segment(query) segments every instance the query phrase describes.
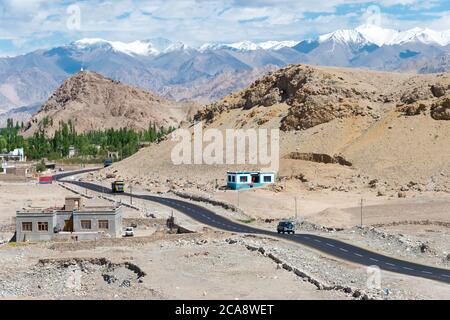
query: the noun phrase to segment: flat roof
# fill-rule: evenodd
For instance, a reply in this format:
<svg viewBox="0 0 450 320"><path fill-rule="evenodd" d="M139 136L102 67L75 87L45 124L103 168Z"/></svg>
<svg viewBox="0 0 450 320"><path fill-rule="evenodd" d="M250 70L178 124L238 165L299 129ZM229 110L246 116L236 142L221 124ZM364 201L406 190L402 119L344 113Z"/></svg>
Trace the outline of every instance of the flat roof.
<svg viewBox="0 0 450 320"><path fill-rule="evenodd" d="M47 208L41 207L26 207L28 208L23 208L20 210L18 210L22 212L33 213L52 213L55 211L62 210L62 208L60 207L51 207Z"/></svg>
<svg viewBox="0 0 450 320"><path fill-rule="evenodd" d="M78 210L77 209L71 210L64 210L64 208L24 208L15 212L18 214L37 214L35 215L43 214L66 213L89 213L113 212L116 212L121 206L93 206L91 207L84 207Z"/></svg>
<svg viewBox="0 0 450 320"><path fill-rule="evenodd" d="M261 171L227 171L227 174L275 174L275 172Z"/></svg>
<svg viewBox="0 0 450 320"><path fill-rule="evenodd" d="M119 206L86 206L80 209L76 209L73 211L79 213L92 212L113 211L115 211L121 207Z"/></svg>

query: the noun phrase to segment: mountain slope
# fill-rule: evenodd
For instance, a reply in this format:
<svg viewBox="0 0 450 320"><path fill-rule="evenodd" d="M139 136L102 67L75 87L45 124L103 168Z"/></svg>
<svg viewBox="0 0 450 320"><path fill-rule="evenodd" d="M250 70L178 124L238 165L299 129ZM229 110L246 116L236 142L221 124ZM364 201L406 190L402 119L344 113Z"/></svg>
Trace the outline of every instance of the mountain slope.
<svg viewBox="0 0 450 320"><path fill-rule="evenodd" d="M450 150L450 110L450 74L438 75L424 75L377 72L359 69L305 66L297 65L284 68L259 79L242 91L231 94L201 110L195 117L195 121L203 121L204 130L211 128L219 129L225 137L226 129L280 128L280 168L277 176L285 179L298 181L311 189L325 189L344 190L370 188L370 180L380 193L396 194L409 188L422 191L450 191L450 154L445 150ZM145 149L115 166L110 170L118 170L120 176L133 180L141 172L146 172L146 176L141 178L140 183L156 190L197 188L207 190L213 190L215 178L222 184L227 170L265 169L266 164L216 165L174 165L170 155L177 143L170 139Z"/></svg>
<svg viewBox="0 0 450 320"><path fill-rule="evenodd" d="M133 128L137 130L146 129L151 122L159 126L175 126L187 118L196 106L192 104L174 102L157 96L152 93L120 83L102 76L98 73L83 71L70 78L58 89L54 93L31 119L25 129L24 136L30 136L42 127L50 135L57 129L61 121L66 123L70 120L74 123L76 132L85 132L91 130L100 130L110 128Z"/></svg>

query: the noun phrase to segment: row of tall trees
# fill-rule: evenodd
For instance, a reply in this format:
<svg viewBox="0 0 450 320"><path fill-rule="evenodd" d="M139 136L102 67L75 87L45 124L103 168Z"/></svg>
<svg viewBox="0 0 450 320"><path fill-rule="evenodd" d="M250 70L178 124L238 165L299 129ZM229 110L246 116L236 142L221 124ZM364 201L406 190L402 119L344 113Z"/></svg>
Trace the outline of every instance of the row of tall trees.
<svg viewBox="0 0 450 320"><path fill-rule="evenodd" d="M23 127L23 122L20 126L17 121L15 125L13 119L7 119L7 124L6 128L0 128L0 153L16 149L21 147L24 145L24 141L23 137L18 134L19 130Z"/></svg>
<svg viewBox="0 0 450 320"><path fill-rule="evenodd" d="M15 126L12 120L8 120L6 128L0 130L0 150L7 151L23 147L28 158L37 159L48 158L54 160L66 158L69 154L70 146L75 147L78 156L84 157L87 156L94 158L105 158L108 152L118 152L121 158L125 158L135 153L139 150L140 144L144 142L153 142L175 130L173 127L166 128L162 127L157 127L155 123L150 123L147 129L143 131L138 131L128 128L112 129L91 131L84 133L77 133L73 122L70 120L66 123L62 121L52 137L47 137L45 125L30 138L24 139L20 134L21 125L16 124Z"/></svg>

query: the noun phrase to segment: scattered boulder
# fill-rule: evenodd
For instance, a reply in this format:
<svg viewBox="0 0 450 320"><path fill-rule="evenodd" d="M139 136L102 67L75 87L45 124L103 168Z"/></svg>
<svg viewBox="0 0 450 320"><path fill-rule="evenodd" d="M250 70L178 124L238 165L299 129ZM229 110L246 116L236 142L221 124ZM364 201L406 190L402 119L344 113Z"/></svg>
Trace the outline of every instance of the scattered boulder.
<svg viewBox="0 0 450 320"><path fill-rule="evenodd" d="M446 93L446 89L443 85L439 84L436 84L431 86L431 89L433 96L438 98L444 96Z"/></svg>
<svg viewBox="0 0 450 320"><path fill-rule="evenodd" d="M425 114L428 109L428 108L425 104L421 103L417 103L419 104L413 104L407 105L401 108L400 111L406 116L416 116L421 114Z"/></svg>
<svg viewBox="0 0 450 320"><path fill-rule="evenodd" d="M376 188L379 181L377 180L379 179L372 179L374 180L370 180L369 183L368 182L370 188Z"/></svg>
<svg viewBox="0 0 450 320"><path fill-rule="evenodd" d="M399 191L398 194L398 198L406 198L406 193L402 191Z"/></svg>
<svg viewBox="0 0 450 320"><path fill-rule="evenodd" d="M430 251L430 248L428 244L424 243L423 242L420 246L420 250L422 253L426 253L426 252Z"/></svg>
<svg viewBox="0 0 450 320"><path fill-rule="evenodd" d="M436 120L450 120L450 98L445 98L445 99L439 102L434 104L431 108L431 117Z"/></svg>
<svg viewBox="0 0 450 320"><path fill-rule="evenodd" d="M402 96L400 100L404 103L407 104L412 104L417 102L417 101L430 99L429 98L431 97L431 92L426 88L420 87L416 87L411 91L405 92Z"/></svg>

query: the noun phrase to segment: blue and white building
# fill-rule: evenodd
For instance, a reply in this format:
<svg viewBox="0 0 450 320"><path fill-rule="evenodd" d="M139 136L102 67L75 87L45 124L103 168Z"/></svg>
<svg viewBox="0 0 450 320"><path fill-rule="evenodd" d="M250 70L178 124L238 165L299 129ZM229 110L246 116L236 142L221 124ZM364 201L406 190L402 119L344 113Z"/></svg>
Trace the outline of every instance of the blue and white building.
<svg viewBox="0 0 450 320"><path fill-rule="evenodd" d="M255 171L257 172L243 171L237 171L235 172L227 172L227 184L228 188L233 190L246 189L261 187L271 184L275 183L275 172L261 172Z"/></svg>

